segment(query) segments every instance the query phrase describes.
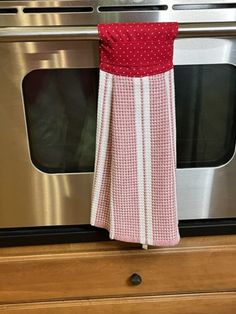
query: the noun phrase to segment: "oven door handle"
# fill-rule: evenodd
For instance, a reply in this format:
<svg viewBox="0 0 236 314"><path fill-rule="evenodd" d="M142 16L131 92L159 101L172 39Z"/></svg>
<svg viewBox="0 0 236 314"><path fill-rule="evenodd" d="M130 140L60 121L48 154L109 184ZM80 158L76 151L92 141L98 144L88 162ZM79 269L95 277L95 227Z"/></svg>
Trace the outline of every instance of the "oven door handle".
<svg viewBox="0 0 236 314"><path fill-rule="evenodd" d="M0 28L0 42L8 42L31 41L40 41L81 40L98 40L98 30L96 26L59 26L53 27L4 27ZM178 37L182 38L203 37L229 37L236 36L236 23L232 22L226 22L222 23L180 23L179 28Z"/></svg>

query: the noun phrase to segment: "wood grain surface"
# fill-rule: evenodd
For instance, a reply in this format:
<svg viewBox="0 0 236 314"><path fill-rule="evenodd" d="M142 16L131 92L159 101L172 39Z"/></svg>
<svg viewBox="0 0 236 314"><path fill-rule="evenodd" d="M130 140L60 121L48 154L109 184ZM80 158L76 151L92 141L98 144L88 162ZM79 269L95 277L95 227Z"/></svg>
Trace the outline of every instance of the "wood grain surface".
<svg viewBox="0 0 236 314"><path fill-rule="evenodd" d="M178 246L171 248L152 248L146 251L142 250L140 246L115 241L98 243L89 243L7 248L0 249L0 304L28 302L66 300L82 298L98 298L169 294L188 293L236 291L236 235L223 236L183 238ZM132 286L129 282L129 277L134 273L138 273L142 278L142 284L138 286Z"/></svg>
<svg viewBox="0 0 236 314"><path fill-rule="evenodd" d="M0 306L0 314L105 314L155 314L153 313L162 314L234 314L236 307L236 293L215 293L211 294L205 294L185 295L175 296L153 297L125 298L78 301L56 302L46 302L31 304L24 304Z"/></svg>

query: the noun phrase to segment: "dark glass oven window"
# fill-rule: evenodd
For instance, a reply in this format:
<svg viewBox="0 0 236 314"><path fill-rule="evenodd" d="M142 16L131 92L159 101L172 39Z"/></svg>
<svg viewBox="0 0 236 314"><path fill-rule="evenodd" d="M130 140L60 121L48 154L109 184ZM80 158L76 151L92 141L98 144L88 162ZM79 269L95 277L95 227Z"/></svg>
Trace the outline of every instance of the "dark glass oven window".
<svg viewBox="0 0 236 314"><path fill-rule="evenodd" d="M23 80L23 92L31 158L35 166L42 171L49 173L88 172L93 171L94 166L96 127L96 110L98 87L98 69L51 69L47 70L36 70L29 73ZM176 111L177 131L177 160L178 168L199 167L212 167L224 164L232 158L235 149L236 127L236 76L235 67L231 65L187 65L187 66L175 66Z"/></svg>
<svg viewBox="0 0 236 314"><path fill-rule="evenodd" d="M36 70L31 72L24 78L23 85L23 91L31 157L33 164L39 169L48 173L85 172L93 171L95 150L96 122L96 107L98 88L98 69L49 69L47 70Z"/></svg>
<svg viewBox="0 0 236 314"><path fill-rule="evenodd" d="M236 131L236 70L233 65L225 64L216 64L212 65L197 65L175 66L175 73L176 106L177 134L177 160L179 168L194 167L213 167L222 165L226 163L232 158L235 149Z"/></svg>

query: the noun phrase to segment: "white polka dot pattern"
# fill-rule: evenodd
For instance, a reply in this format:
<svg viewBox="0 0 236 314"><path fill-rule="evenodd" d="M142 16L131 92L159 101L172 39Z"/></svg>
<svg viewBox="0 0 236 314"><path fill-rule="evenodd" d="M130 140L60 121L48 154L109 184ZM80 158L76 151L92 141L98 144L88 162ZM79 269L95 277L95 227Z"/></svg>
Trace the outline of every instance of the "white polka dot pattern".
<svg viewBox="0 0 236 314"><path fill-rule="evenodd" d="M100 40L100 69L109 73L118 75L138 77L157 74L170 70L173 66L173 43L178 31L178 23L113 23L111 24L99 24L98 28Z"/></svg>

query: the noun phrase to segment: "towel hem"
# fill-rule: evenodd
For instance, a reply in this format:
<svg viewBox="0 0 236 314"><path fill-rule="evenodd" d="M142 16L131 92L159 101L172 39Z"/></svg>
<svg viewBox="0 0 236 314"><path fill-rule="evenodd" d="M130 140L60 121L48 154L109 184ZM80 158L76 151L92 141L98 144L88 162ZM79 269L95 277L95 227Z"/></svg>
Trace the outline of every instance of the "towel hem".
<svg viewBox="0 0 236 314"><path fill-rule="evenodd" d="M137 243L143 245L148 245L157 247L160 246L173 246L177 245L180 241L180 237L179 233L174 239L168 241L166 240L155 241L155 244L154 242L150 243L142 243L141 244L140 239L136 238L126 237L113 235L111 237L110 228L105 225L96 223L97 224L92 224L91 222L91 225L96 227L105 229L109 232L109 236L111 240L115 240L124 242L128 242Z"/></svg>

